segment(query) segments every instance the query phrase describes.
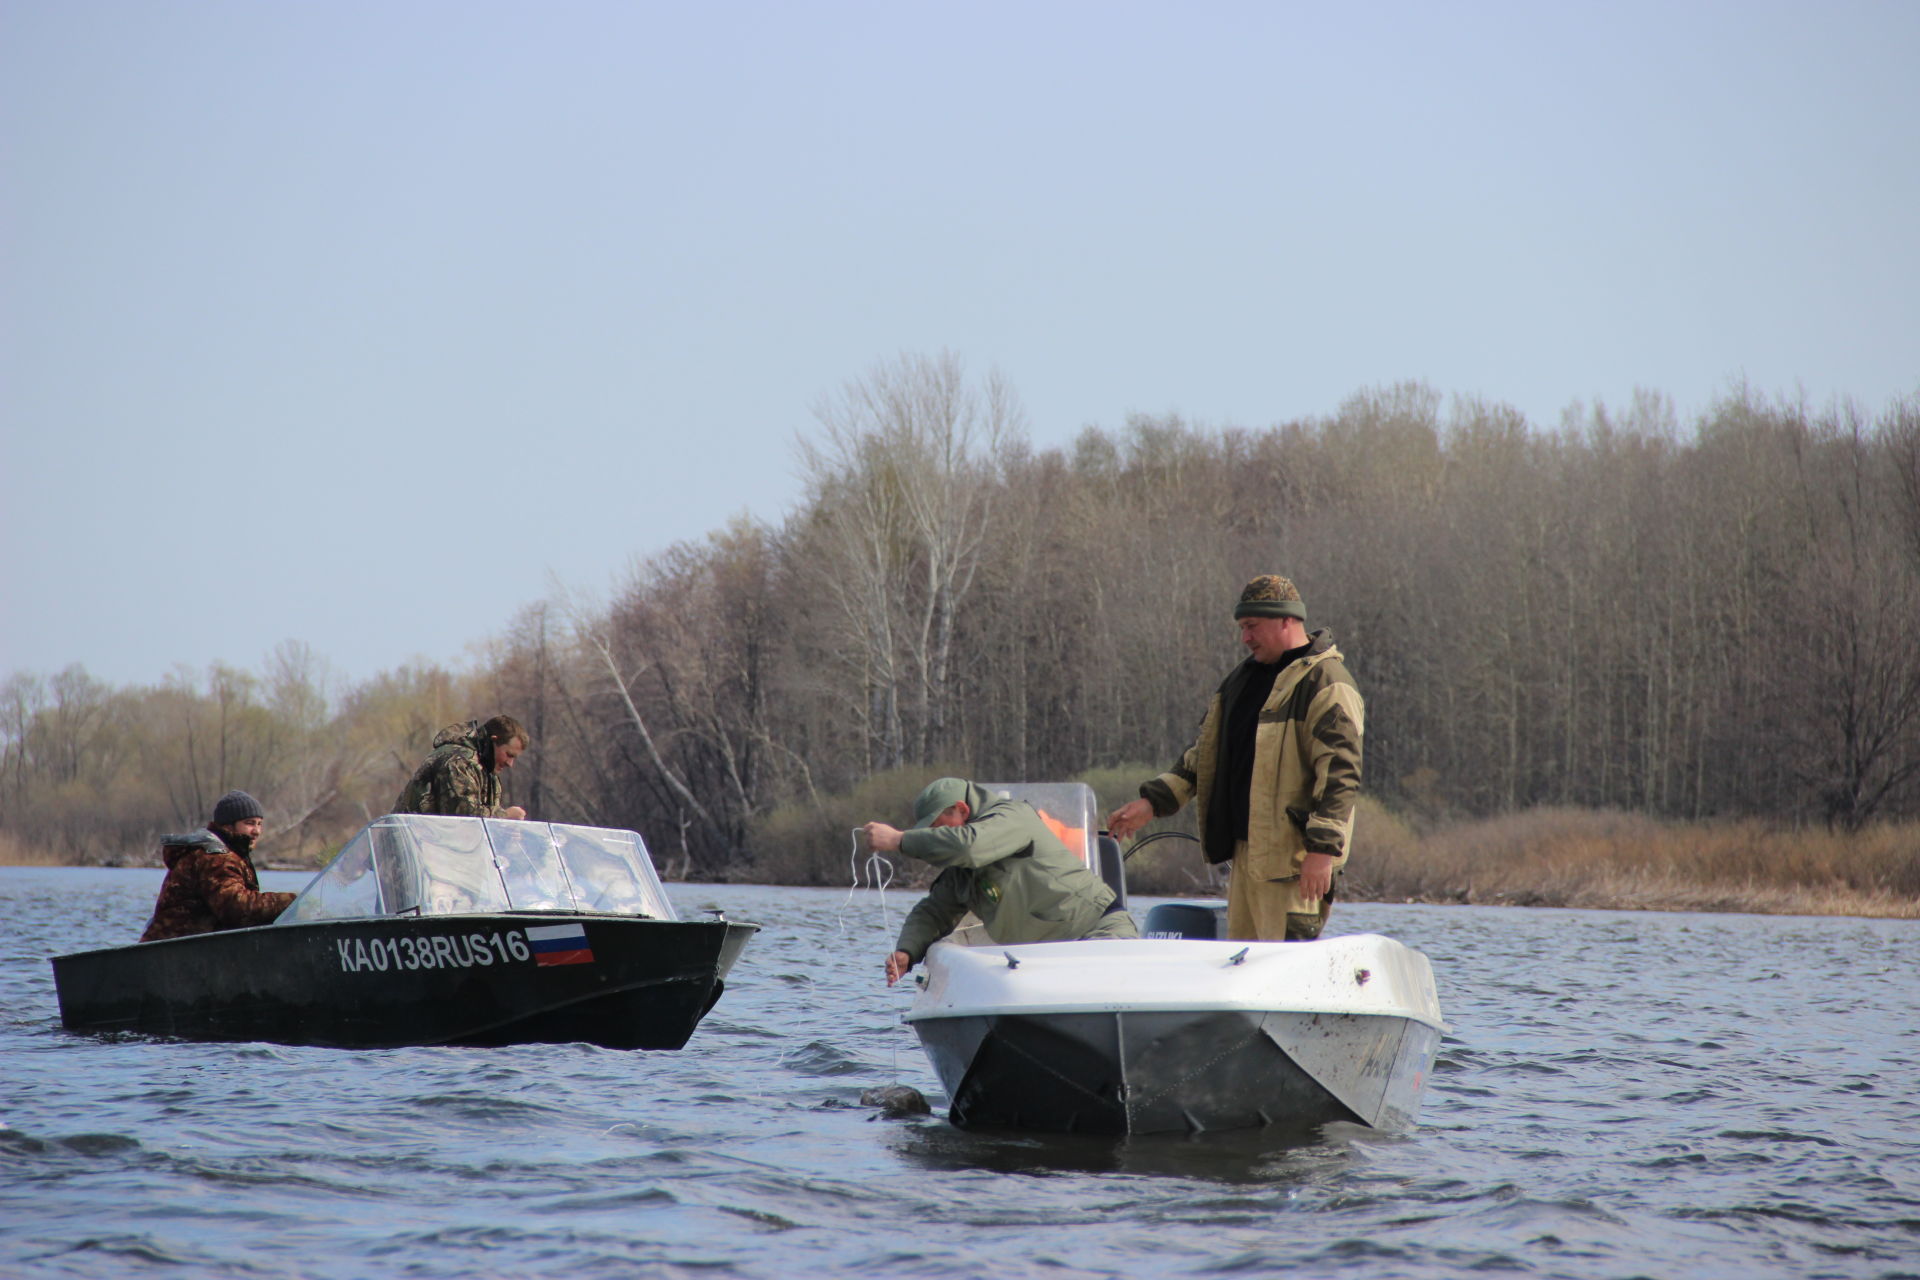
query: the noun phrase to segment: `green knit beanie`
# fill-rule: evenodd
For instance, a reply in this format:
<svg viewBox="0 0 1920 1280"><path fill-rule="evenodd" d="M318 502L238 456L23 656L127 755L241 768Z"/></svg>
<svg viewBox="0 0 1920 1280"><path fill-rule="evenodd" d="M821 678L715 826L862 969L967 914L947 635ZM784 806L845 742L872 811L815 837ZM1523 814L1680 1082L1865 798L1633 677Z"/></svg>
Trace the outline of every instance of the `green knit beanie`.
<svg viewBox="0 0 1920 1280"><path fill-rule="evenodd" d="M1284 577L1269 574L1255 577L1244 588L1235 607L1233 616L1237 619L1249 617L1292 617L1304 620L1307 615L1299 592L1292 581Z"/></svg>

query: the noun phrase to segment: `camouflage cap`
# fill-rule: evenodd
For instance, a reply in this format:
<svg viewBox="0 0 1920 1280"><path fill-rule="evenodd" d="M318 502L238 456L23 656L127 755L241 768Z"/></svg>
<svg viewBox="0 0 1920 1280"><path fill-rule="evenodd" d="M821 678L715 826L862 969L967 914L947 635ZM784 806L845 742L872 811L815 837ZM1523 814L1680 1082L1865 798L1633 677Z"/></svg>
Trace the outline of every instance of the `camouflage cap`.
<svg viewBox="0 0 1920 1280"><path fill-rule="evenodd" d="M1303 600L1293 582L1284 577L1270 574L1255 577L1244 588L1235 607L1233 616L1237 619L1249 617L1292 617L1305 620L1306 614Z"/></svg>
<svg viewBox="0 0 1920 1280"><path fill-rule="evenodd" d="M925 828L949 808L967 799L970 784L965 780L955 777L944 777L931 782L921 791L915 801L913 830Z"/></svg>

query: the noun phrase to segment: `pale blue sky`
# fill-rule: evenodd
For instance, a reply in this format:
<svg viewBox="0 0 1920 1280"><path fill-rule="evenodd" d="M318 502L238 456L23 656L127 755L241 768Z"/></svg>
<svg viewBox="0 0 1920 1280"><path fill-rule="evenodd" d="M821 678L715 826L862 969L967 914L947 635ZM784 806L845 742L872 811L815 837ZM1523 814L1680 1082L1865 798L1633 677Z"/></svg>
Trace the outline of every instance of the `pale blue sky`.
<svg viewBox="0 0 1920 1280"><path fill-rule="evenodd" d="M174 664L259 666L278 641L302 639L351 680L418 658L454 663L558 579L602 593L635 557L704 535L742 511L777 521L799 498L793 446L818 398L897 352L950 350L1014 383L1042 447L1141 411L1249 427L1331 412L1354 391L1411 378L1512 403L1545 427L1580 398L1625 405L1637 385L1667 393L1688 418L1732 384L1879 409L1920 382L1920 3L727 3L0 0L0 672L81 664L114 683L158 681Z"/></svg>

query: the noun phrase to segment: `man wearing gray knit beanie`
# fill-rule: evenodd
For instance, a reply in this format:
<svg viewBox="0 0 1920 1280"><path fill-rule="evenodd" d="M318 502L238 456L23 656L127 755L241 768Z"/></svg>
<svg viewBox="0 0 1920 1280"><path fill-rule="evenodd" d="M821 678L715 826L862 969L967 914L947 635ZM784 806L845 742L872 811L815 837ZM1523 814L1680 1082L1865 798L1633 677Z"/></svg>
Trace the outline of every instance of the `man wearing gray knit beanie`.
<svg viewBox="0 0 1920 1280"><path fill-rule="evenodd" d="M1335 875L1347 862L1361 775L1364 704L1329 630L1307 631L1305 603L1292 580L1268 573L1247 582L1232 611L1248 656L1219 684L1194 742L1166 772L1141 784L1140 797L1117 809L1107 818L1111 834L1123 840L1156 817L1165 817L1193 802L1204 855L1211 864L1230 863L1227 934L1232 939L1305 942L1319 938L1335 895Z"/></svg>
<svg viewBox="0 0 1920 1280"><path fill-rule="evenodd" d="M271 923L296 897L290 892L261 892L250 852L264 830L264 810L250 794L235 789L218 798L207 826L191 833L164 837L161 855L167 870L152 917L140 941L148 942Z"/></svg>

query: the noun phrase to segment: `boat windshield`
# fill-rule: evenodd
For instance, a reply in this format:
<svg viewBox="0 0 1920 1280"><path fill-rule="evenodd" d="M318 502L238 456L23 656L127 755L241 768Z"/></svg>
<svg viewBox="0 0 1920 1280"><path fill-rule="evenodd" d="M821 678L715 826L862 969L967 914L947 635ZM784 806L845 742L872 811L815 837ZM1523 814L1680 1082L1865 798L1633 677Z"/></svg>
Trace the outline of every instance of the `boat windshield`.
<svg viewBox="0 0 1920 1280"><path fill-rule="evenodd" d="M669 920L677 919L639 834L627 830L478 818L396 814L377 819L349 842L274 923L283 924L404 914L436 915L525 911L613 914Z"/></svg>
<svg viewBox="0 0 1920 1280"><path fill-rule="evenodd" d="M989 793L1027 802L1034 807L1048 827L1089 868L1099 871L1093 856L1094 841L1100 829L1097 799L1091 787L1084 783L1014 783L982 782L978 786Z"/></svg>

